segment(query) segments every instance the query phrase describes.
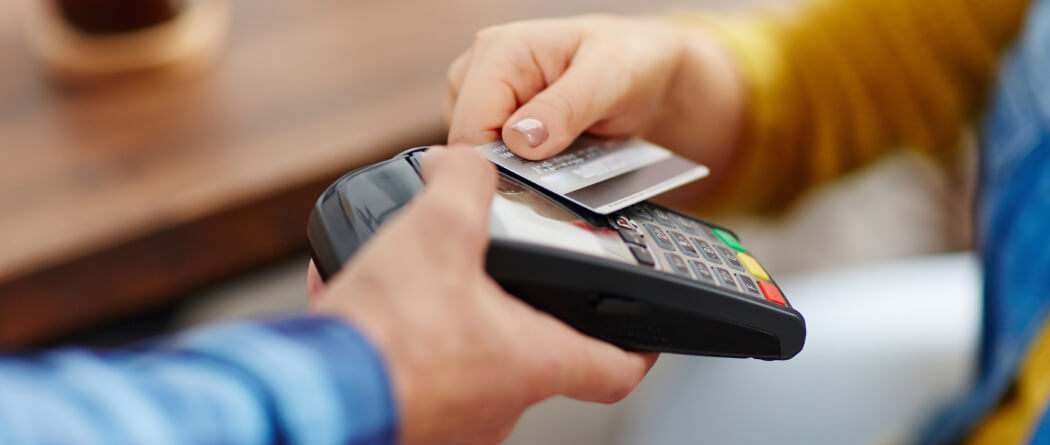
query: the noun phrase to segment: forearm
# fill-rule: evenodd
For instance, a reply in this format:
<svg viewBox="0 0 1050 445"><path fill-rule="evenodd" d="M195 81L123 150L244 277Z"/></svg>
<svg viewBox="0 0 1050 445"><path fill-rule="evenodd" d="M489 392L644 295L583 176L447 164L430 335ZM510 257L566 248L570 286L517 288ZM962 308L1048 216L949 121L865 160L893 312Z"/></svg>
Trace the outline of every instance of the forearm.
<svg viewBox="0 0 1050 445"><path fill-rule="evenodd" d="M349 326L334 319L304 316L262 323L237 323L198 330L155 345L147 351L103 353L69 349L28 359L9 358L0 360L0 443L219 443L242 444L271 443L393 443L395 431L395 413L382 364L374 350Z"/></svg>

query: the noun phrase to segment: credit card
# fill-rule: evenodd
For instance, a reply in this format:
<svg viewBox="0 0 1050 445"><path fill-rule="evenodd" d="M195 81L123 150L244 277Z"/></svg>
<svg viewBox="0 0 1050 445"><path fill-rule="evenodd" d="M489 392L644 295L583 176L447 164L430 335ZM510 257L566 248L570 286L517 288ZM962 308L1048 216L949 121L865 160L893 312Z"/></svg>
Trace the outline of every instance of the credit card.
<svg viewBox="0 0 1050 445"><path fill-rule="evenodd" d="M583 136L559 154L541 161L526 160L515 155L501 141L475 147L491 161L522 179L559 195L596 213L608 214L680 186L707 176L709 169L679 156L667 149L640 139L608 139Z"/></svg>

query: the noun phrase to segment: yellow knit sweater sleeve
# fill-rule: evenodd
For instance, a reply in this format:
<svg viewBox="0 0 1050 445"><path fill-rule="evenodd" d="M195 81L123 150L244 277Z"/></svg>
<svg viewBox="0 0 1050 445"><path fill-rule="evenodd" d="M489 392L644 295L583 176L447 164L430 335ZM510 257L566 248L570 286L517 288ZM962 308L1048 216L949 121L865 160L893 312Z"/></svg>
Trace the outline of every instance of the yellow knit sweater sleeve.
<svg viewBox="0 0 1050 445"><path fill-rule="evenodd" d="M962 127L974 116L990 85L1000 51L1011 41L1018 30L1029 0L816 0L793 15L740 17L680 16L681 20L703 22L725 41L736 58L748 89L747 122L737 166L718 201L733 207L767 211L779 209L806 188L854 169L895 147L909 146L940 158L955 150Z"/></svg>

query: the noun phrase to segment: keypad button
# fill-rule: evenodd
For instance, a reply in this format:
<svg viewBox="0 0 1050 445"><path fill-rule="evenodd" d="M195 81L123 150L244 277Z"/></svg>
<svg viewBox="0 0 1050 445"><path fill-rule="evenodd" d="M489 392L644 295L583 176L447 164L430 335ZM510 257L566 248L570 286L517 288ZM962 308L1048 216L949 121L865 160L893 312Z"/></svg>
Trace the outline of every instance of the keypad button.
<svg viewBox="0 0 1050 445"><path fill-rule="evenodd" d="M688 266L685 261L682 257L674 253L668 252L665 255L674 273L688 278L692 278L692 275Z"/></svg>
<svg viewBox="0 0 1050 445"><path fill-rule="evenodd" d="M738 288L733 277L732 273L725 269L720 267L713 267L714 274L718 280L719 284L724 287L735 290Z"/></svg>
<svg viewBox="0 0 1050 445"><path fill-rule="evenodd" d="M720 240L715 233L712 227L705 224L701 224L700 227L703 234L707 239L711 241L720 242Z"/></svg>
<svg viewBox="0 0 1050 445"><path fill-rule="evenodd" d="M621 215L615 217L611 217L608 219L624 241L628 243L643 245L645 244L639 227L631 220L628 217Z"/></svg>
<svg viewBox="0 0 1050 445"><path fill-rule="evenodd" d="M651 210L652 213L657 222L666 227L672 228L676 228L675 224L671 218L671 215L667 212L661 209L653 207Z"/></svg>
<svg viewBox="0 0 1050 445"><path fill-rule="evenodd" d="M628 208L628 212L633 216L641 220L648 221L653 221L652 214L648 210L644 204L637 204Z"/></svg>
<svg viewBox="0 0 1050 445"><path fill-rule="evenodd" d="M618 231L621 237L624 241L628 243L640 245L644 245L644 242L640 234L633 230L619 228Z"/></svg>
<svg viewBox="0 0 1050 445"><path fill-rule="evenodd" d="M731 233L722 229L718 228L714 228L713 230L716 235L727 245L737 251L742 252L746 252L746 249L742 245L738 239Z"/></svg>
<svg viewBox="0 0 1050 445"><path fill-rule="evenodd" d="M686 236L679 232L673 231L668 231L676 244L683 254L690 257L699 257L699 254L695 248L690 244L689 240Z"/></svg>
<svg viewBox="0 0 1050 445"><path fill-rule="evenodd" d="M638 262L643 265L651 267L655 265L655 260L647 248L643 246L632 244L627 244L631 252Z"/></svg>
<svg viewBox="0 0 1050 445"><path fill-rule="evenodd" d="M760 291L754 280L752 280L749 276L742 274L737 274L736 277L744 291L755 296L761 296Z"/></svg>
<svg viewBox="0 0 1050 445"><path fill-rule="evenodd" d="M667 233L660 227L649 224L644 224L644 226L655 241L661 248L668 250L675 250L673 242Z"/></svg>
<svg viewBox="0 0 1050 445"><path fill-rule="evenodd" d="M771 283L760 281L759 280L758 285L766 299L767 300L780 305L787 306L787 303L779 289Z"/></svg>
<svg viewBox="0 0 1050 445"><path fill-rule="evenodd" d="M692 269L695 274L700 281L706 282L714 284L716 282L714 277L708 266L701 262L696 260L689 260L688 262Z"/></svg>
<svg viewBox="0 0 1050 445"><path fill-rule="evenodd" d="M721 264L722 262L713 247L708 243L702 240L695 238L691 238L692 241L708 261L718 264Z"/></svg>
<svg viewBox="0 0 1050 445"><path fill-rule="evenodd" d="M757 261L751 256L745 253L736 253L739 259L750 273L755 276L762 279L769 280L770 278L768 274Z"/></svg>
<svg viewBox="0 0 1050 445"><path fill-rule="evenodd" d="M701 235L702 228L700 224L693 220L683 216L675 214L673 216L679 227L684 231L692 235Z"/></svg>
<svg viewBox="0 0 1050 445"><path fill-rule="evenodd" d="M737 257L736 252L733 251L723 246L717 246L718 251L721 253L726 262L726 264L740 271L746 271L744 266Z"/></svg>

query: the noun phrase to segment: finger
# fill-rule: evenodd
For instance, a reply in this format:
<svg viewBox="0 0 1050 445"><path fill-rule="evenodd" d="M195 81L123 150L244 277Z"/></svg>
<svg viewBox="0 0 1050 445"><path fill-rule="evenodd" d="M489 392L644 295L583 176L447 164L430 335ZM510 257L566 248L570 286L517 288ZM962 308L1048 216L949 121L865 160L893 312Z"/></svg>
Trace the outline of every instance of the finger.
<svg viewBox="0 0 1050 445"><path fill-rule="evenodd" d="M555 395L563 395L580 400L604 403L613 403L623 398L633 390L657 360L659 354L628 352L610 344L581 333L564 322L527 304L523 301L508 294L493 280L488 278L489 290L481 293L487 295L502 295L498 299L513 312L512 318L525 320L525 324L515 331L530 332L521 347L528 352L529 364L538 366L534 370L539 381L540 392L537 401Z"/></svg>
<svg viewBox="0 0 1050 445"><path fill-rule="evenodd" d="M451 123L453 115L455 105L457 101L457 96L451 90L447 90L442 104L442 111L443 117L445 124L451 128Z"/></svg>
<svg viewBox="0 0 1050 445"><path fill-rule="evenodd" d="M499 139L506 119L523 103L535 95L550 81L558 76L575 50L573 42L553 44L544 42L548 37L537 31L533 34L522 34L518 31L501 31L480 32L472 49L472 54L452 112L448 143L477 145ZM535 53L531 45L544 48Z"/></svg>
<svg viewBox="0 0 1050 445"><path fill-rule="evenodd" d="M442 272L441 278L456 279L462 277L464 272L481 273L488 240L488 211L496 186L496 174L494 165L473 149L462 148L452 149L436 146L427 150L421 160L425 186L396 216L382 226L355 255L355 259L327 284L325 294L330 295L354 276L354 271L368 268L370 264L395 264L407 271L433 271L438 264Z"/></svg>
<svg viewBox="0 0 1050 445"><path fill-rule="evenodd" d="M608 343L584 335L577 332L574 339L575 347L565 348L573 353L566 359L569 364L559 382L558 393L579 400L603 403L614 403L629 395L655 363L659 354L629 352Z"/></svg>
<svg viewBox="0 0 1050 445"><path fill-rule="evenodd" d="M497 177L494 165L472 148L460 147L456 148L432 148L424 155L422 165L425 188L410 204L405 213L413 222L414 230L433 239L429 244L438 254L451 245L453 249L467 251L468 258L480 260L480 253L487 247L488 235L489 209L496 189Z"/></svg>
<svg viewBox="0 0 1050 445"><path fill-rule="evenodd" d="M464 146L451 147L434 146L425 152L422 162L422 174L426 187L425 192L436 194L448 192L462 197L469 206L483 208L487 216L488 206L495 192L497 180L496 170L493 164L474 149Z"/></svg>
<svg viewBox="0 0 1050 445"><path fill-rule="evenodd" d="M308 305L313 306L318 301L325 288L325 284L321 278L313 260L311 259L308 266L306 286Z"/></svg>
<svg viewBox="0 0 1050 445"><path fill-rule="evenodd" d="M447 85L443 111L446 124L450 124L454 107L456 102L469 64L471 51L467 51L456 58L451 64L447 74Z"/></svg>
<svg viewBox="0 0 1050 445"><path fill-rule="evenodd" d="M602 51L591 49L585 43L580 49L567 71L551 85L536 95L508 118L501 132L502 139L515 154L525 158L535 160L544 159L560 152L588 128L612 112L614 107L627 95L630 85L630 74L622 70L610 69L608 61L609 55Z"/></svg>

